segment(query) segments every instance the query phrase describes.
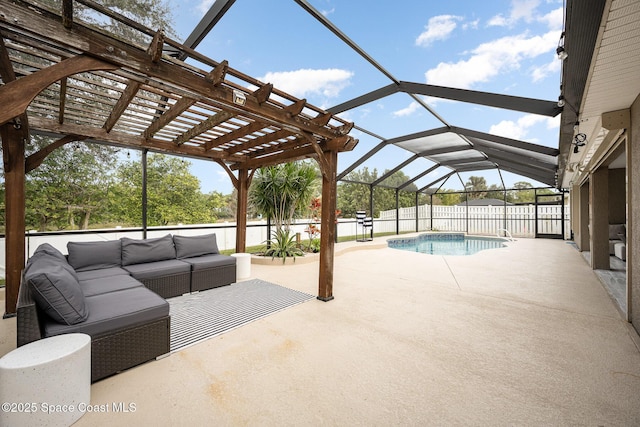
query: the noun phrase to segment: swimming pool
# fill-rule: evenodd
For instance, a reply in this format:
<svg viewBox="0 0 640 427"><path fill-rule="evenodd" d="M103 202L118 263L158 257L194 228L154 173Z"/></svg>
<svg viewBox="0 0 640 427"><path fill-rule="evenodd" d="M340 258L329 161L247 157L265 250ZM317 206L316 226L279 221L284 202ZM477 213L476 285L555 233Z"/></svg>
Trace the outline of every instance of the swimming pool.
<svg viewBox="0 0 640 427"><path fill-rule="evenodd" d="M388 240L388 247L397 249L434 255L472 255L483 250L505 247L505 239L486 237L465 236L463 233L430 233L426 234L422 234L416 237L408 238L396 238Z"/></svg>

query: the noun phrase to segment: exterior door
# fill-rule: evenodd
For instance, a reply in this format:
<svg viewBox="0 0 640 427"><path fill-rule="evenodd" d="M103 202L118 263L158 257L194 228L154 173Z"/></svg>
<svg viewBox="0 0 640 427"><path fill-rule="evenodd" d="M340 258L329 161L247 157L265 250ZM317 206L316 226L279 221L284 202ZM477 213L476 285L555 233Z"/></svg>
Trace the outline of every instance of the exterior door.
<svg viewBox="0 0 640 427"><path fill-rule="evenodd" d="M536 194L535 199L535 238L555 238L564 239L564 193L548 195L540 195Z"/></svg>

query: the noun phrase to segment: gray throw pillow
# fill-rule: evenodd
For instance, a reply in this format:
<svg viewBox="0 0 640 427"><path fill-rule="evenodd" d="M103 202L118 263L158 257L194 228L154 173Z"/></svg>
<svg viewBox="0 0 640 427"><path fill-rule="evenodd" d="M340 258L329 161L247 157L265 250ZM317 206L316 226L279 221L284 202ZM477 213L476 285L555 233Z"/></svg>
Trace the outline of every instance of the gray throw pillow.
<svg viewBox="0 0 640 427"><path fill-rule="evenodd" d="M124 266L172 259L176 259L176 251L171 234L159 238L139 240L122 237L122 265Z"/></svg>
<svg viewBox="0 0 640 427"><path fill-rule="evenodd" d="M25 279L32 292L36 305L58 323L72 325L85 321L89 314L85 304L85 299L79 284L72 274L58 263L54 264L50 262L53 258L40 257L29 269L25 274Z"/></svg>
<svg viewBox="0 0 640 427"><path fill-rule="evenodd" d="M66 263L67 261L65 255L64 255L57 249L50 244L48 243L44 243L40 245L39 245L37 249L35 250L34 255L38 254L43 253L50 255L65 262Z"/></svg>
<svg viewBox="0 0 640 427"><path fill-rule="evenodd" d="M69 253L68 260L69 264L77 271L84 271L108 268L121 266L121 244L120 240L113 240L110 241L74 242L67 242L67 248Z"/></svg>
<svg viewBox="0 0 640 427"><path fill-rule="evenodd" d="M177 256L178 259L201 256L208 254L218 254L219 252L217 244L216 235L214 234L206 234L208 235L194 236L182 236L174 235L173 238L175 245Z"/></svg>
<svg viewBox="0 0 640 427"><path fill-rule="evenodd" d="M25 276L29 272L33 265L58 266L70 273L77 282L79 280L76 272L70 264L67 261L66 257L62 256L62 259L55 255L47 251L36 251L28 261L25 267L24 272Z"/></svg>

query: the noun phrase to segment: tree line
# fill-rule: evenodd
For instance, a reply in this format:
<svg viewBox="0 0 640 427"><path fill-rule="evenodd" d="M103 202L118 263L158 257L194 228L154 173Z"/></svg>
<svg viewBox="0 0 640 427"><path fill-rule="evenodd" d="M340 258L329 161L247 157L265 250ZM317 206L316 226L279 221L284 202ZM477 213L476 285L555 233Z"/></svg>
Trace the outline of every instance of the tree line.
<svg viewBox="0 0 640 427"><path fill-rule="evenodd" d="M40 166L26 174L25 217L27 230L43 231L83 229L119 226L139 227L142 223L142 175L141 154L96 144L77 142L53 151ZM230 196L215 191L207 194L201 193L199 180L189 170L190 162L177 157L150 153L147 160L147 225L154 226L175 224L214 223L220 218L235 218L235 204ZM28 149L33 152L51 142L49 138L33 135ZM0 186L2 208L0 220L4 229L4 181Z"/></svg>
<svg viewBox="0 0 640 427"><path fill-rule="evenodd" d="M43 231L117 227L139 227L142 223L142 169L140 153L96 144L76 142L58 149L48 156L40 166L26 175L26 228ZM199 179L190 172L190 161L178 157L151 153L147 157L147 225L154 226L213 223L221 219L235 220L237 197L235 192L226 195L216 191L206 194L201 192ZM312 201L320 197L320 173L316 163L307 161L281 165L260 169L252 182L248 209L250 218L271 216L279 225L292 219L310 217ZM453 205L464 202L467 198L492 198L514 203L534 203L534 191L528 182L518 182L507 192L495 185L488 186L484 177L471 176L465 184L466 193L441 190L431 197L427 194L418 193L418 204ZM370 215L370 186L349 181L372 182L379 178L378 170L365 167L349 174L346 181L337 184L337 207L342 217L353 218L357 210L365 210ZM378 216L380 211L396 209L396 193L394 188L374 187L373 193L374 217ZM411 184L398 193L398 207L415 206L417 186ZM410 179L399 170L381 183L396 188ZM51 142L49 138L33 135L29 150L34 152ZM0 186L0 203L4 204L4 181ZM4 207L2 205L0 221L4 227ZM283 218L273 212L286 212L287 221ZM542 190L548 194L552 190Z"/></svg>

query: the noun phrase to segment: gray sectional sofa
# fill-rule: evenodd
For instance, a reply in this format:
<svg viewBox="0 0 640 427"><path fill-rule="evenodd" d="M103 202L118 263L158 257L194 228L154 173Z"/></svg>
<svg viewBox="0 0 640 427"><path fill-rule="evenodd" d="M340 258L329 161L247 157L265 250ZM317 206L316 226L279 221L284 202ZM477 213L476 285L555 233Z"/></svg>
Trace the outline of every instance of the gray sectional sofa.
<svg viewBox="0 0 640 427"><path fill-rule="evenodd" d="M236 258L219 254L215 234L200 236L165 236L160 238L140 240L125 238L113 241L87 242L68 242L66 256L49 244L40 245L27 263L20 288L17 309L17 346L43 338L68 333L86 333L92 337L92 381L96 381L118 372L168 353L170 348L170 326L169 305L165 299L187 293L230 284L236 281Z"/></svg>

